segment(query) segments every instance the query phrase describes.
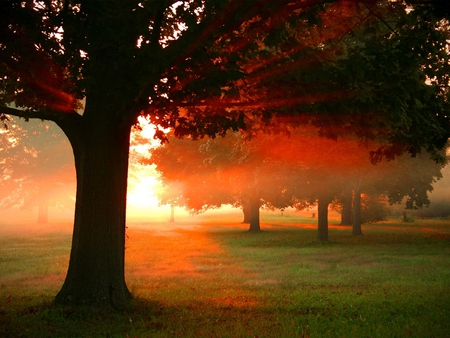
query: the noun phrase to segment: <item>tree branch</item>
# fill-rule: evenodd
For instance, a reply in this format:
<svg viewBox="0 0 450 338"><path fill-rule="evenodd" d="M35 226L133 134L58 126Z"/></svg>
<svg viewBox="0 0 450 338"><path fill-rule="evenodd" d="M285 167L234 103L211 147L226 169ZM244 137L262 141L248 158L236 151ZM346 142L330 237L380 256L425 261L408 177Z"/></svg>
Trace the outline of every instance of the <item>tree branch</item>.
<svg viewBox="0 0 450 338"><path fill-rule="evenodd" d="M0 105L0 114L6 114L24 118L27 119L36 119L47 120L56 122L58 120L65 119L65 116L77 116L81 118L79 114L74 111L67 113L61 113L59 112L55 113L54 111L46 110L33 111L14 108L9 107Z"/></svg>
<svg viewBox="0 0 450 338"><path fill-rule="evenodd" d="M367 8L369 12L377 18L390 30L396 35L397 35L398 37L399 33L387 23L381 15L373 11L372 7L367 5L368 4L363 3L366 8Z"/></svg>
<svg viewBox="0 0 450 338"><path fill-rule="evenodd" d="M71 142L76 141L76 139L80 137L80 133L82 126L83 120L82 116L74 111L71 113L63 113L46 110L36 111L30 111L7 107L7 106L0 105L0 116L11 115L19 117L26 119L38 119L52 121L58 125L63 131L67 136ZM4 122L2 118L3 124Z"/></svg>
<svg viewBox="0 0 450 338"><path fill-rule="evenodd" d="M161 33L161 28L163 21L164 17L164 13L167 8L167 1L162 1L155 15L151 39L151 45L155 46L159 45L159 41Z"/></svg>

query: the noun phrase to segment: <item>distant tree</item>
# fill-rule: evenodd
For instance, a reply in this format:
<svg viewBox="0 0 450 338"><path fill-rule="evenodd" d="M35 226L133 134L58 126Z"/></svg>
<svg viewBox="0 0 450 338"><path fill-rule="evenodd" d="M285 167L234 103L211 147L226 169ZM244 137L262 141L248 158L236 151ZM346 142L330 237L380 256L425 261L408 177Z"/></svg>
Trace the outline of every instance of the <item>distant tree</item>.
<svg viewBox="0 0 450 338"><path fill-rule="evenodd" d="M354 215L350 222L353 226L354 234L361 234L361 224L368 221L373 221L382 216L374 214L374 208L378 208L379 212L383 209L381 205L376 202L371 204L369 201L377 196L384 196L391 205L405 202L405 209L419 209L430 204L428 194L433 191L433 184L438 180L442 178L442 171L445 165L442 163L437 163L430 158L429 154L422 152L413 157L405 155L397 157L394 160L381 162L375 165L366 165L360 176L359 185L354 187L350 196L346 199L342 201L342 195L340 205L336 209L343 213L346 208L353 209ZM445 157L445 149L439 155ZM365 200L361 198L361 194L366 195Z"/></svg>
<svg viewBox="0 0 450 338"><path fill-rule="evenodd" d="M419 145L432 153L447 141L449 126L446 99L441 88L448 86L446 39L447 30L441 28L442 14L436 11L436 4L425 1L404 1L268 0L142 1L121 0L103 1L36 1L2 0L0 4L0 121L5 122L6 114L54 121L67 136L73 149L77 179L74 231L68 274L55 302L62 303L119 306L127 303L131 296L124 279L124 261L126 197L130 130L140 114L147 114L155 125L173 129L176 136L224 135L228 129L244 128L256 105L259 116L268 121L275 114L313 121L332 136L331 125L341 131L350 130L360 137L375 137L381 132L387 137L386 146L377 154L387 156L407 150L416 153ZM357 42L365 33L373 38L369 50L377 54L363 52ZM345 50L339 47L345 36L354 36L354 44ZM298 76L306 69L316 69L319 73L308 72L307 77ZM417 10L405 11L408 5ZM19 109L8 107L13 102Z"/></svg>
<svg viewBox="0 0 450 338"><path fill-rule="evenodd" d="M153 151L148 162L156 164L157 169L166 185L166 190L162 195L162 203L174 204L185 207L192 212L203 212L210 208L215 208L227 204L242 208L244 215L244 223L250 223L249 231L260 231L259 212L261 207L270 208L285 207L287 202L283 197L287 176L285 163L276 162L276 158L269 158L265 153L270 146L278 137L263 135L247 140L244 132L229 133L226 138L219 138L194 142L190 140L170 140L168 144Z"/></svg>
<svg viewBox="0 0 450 338"><path fill-rule="evenodd" d="M282 162L278 156L274 156L269 152L274 143L284 142L284 138L279 135L259 133L252 135L250 140L248 133L236 132L223 139L209 140L201 150L207 157L207 162L217 168L219 177L227 186L233 198L232 205L242 208L244 215L244 222L249 224L249 230L255 232L260 231L260 208L271 209L281 209L290 205L291 201L284 193L291 177L293 168L287 163Z"/></svg>
<svg viewBox="0 0 450 338"><path fill-rule="evenodd" d="M222 185L218 182L215 169L205 163L206 157L200 152L199 147L207 142L204 140L195 141L187 138L182 140L168 136L171 141L153 150L150 157L141 159L141 163L152 164L156 164L156 170L160 173L164 186L159 196L161 204L166 204L183 207L192 213L203 212L210 208L220 207L220 205L229 202L229 195L223 193Z"/></svg>
<svg viewBox="0 0 450 338"><path fill-rule="evenodd" d="M0 169L2 173L0 183L0 208L7 208L15 206L23 209L38 208L38 223L48 223L48 206L54 206L64 208L73 208L75 191L75 173L70 146L55 124L38 121L27 122L14 119L8 123L8 129L3 131L0 135L0 146L2 153L0 164Z"/></svg>
<svg viewBox="0 0 450 338"><path fill-rule="evenodd" d="M389 202L392 204L401 202L405 199L405 205L406 209L418 209L430 204L428 193L433 191L433 184L438 180L442 178L442 170L446 164L437 163L429 158L428 153L421 153L414 157L409 157L405 156L399 157L394 161L388 162L381 166L380 171L384 171L374 185L377 190L385 189L385 195L389 197ZM445 156L445 150L441 153Z"/></svg>
<svg viewBox="0 0 450 338"><path fill-rule="evenodd" d="M260 231L259 208L280 209L290 206L301 208L318 202L319 208L318 222L320 240L328 240L328 205L346 186L347 181L359 172L361 167L372 166L370 162L369 149L358 144L357 138L334 140L319 136L317 127L298 127L285 129L285 134L276 134L254 133L250 139L248 134L240 132L231 133L224 138L194 142L190 140L171 140L167 145L154 150L149 161L156 164L169 190L165 194L165 203L176 203L195 212L202 211L225 204L231 204L244 210L244 221L248 221L251 231Z"/></svg>
<svg viewBox="0 0 450 338"><path fill-rule="evenodd" d="M281 161L296 170L290 178L285 194L292 197L292 205L299 209L315 204L318 208L318 241L328 241L328 212L329 204L339 195L348 188L348 182L357 182L360 174L365 166L371 165L370 158L370 150L376 145L368 143L364 144L355 137L341 137L336 140L320 136L317 127L298 127L290 130L290 135L283 143L276 146L272 150L274 156L282 156Z"/></svg>
<svg viewBox="0 0 450 338"><path fill-rule="evenodd" d="M448 165L443 168L441 172L443 177L440 181L433 185L433 190L429 197L430 201L430 205L418 210L414 211L413 214L422 217L439 217L446 218L450 217L450 166ZM447 158L450 154L450 150L448 147L447 152Z"/></svg>
<svg viewBox="0 0 450 338"><path fill-rule="evenodd" d="M361 197L361 223L372 223L386 220L391 213L389 206L388 199L385 195L367 194L363 194Z"/></svg>
<svg viewBox="0 0 450 338"><path fill-rule="evenodd" d="M338 197L340 203L339 210L341 214L341 220L340 225L352 225L352 208L353 194L353 190L351 187L347 187L349 188L344 189L340 196Z"/></svg>

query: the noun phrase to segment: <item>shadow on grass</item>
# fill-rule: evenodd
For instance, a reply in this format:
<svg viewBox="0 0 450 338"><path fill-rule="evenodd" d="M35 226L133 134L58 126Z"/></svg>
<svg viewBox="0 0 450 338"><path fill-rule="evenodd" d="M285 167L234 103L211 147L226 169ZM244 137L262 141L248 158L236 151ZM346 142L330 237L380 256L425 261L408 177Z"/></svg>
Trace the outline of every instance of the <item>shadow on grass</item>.
<svg viewBox="0 0 450 338"><path fill-rule="evenodd" d="M209 225L184 228L180 225L164 231L162 223L156 231L149 227L130 230L127 245L127 281L135 296L131 307L120 312L64 306L54 306L48 301L60 285L55 282L48 288L48 274L66 270L62 265L53 271L67 249L57 236L27 240L19 244L4 240L0 251L6 258L0 267L0 275L10 276L11 285L0 278L0 286L6 286L0 294L0 337L292 337L322 336L384 337L429 336L444 337L450 330L450 301L447 288L450 277L448 227L435 226L430 223L399 232L395 224L365 227L365 236L353 237L349 227L347 232L337 228L330 228L330 243L316 243L316 228L299 226L267 225L261 233L253 234L240 225L220 226ZM40 279L41 283L30 286L30 282ZM440 228L438 232L429 231L425 228ZM32 275L18 275L29 270Z"/></svg>
<svg viewBox="0 0 450 338"><path fill-rule="evenodd" d="M282 297L268 299L264 304L239 304L228 302L212 304L207 302L195 301L169 306L163 303L139 299L135 299L130 308L120 312L67 307L45 304L24 308L13 314L1 311L0 323L2 328L2 337L164 337L282 337L339 336L370 337L444 336L450 327L446 317L449 313L448 308L436 300L426 304L422 301L409 302L409 298L400 301L383 297L377 300L368 295L370 290L342 290L349 293L348 296L335 297L341 290L325 285L324 288L312 291L307 295L299 296L299 292L294 292L290 298ZM367 306L369 298L372 304ZM412 318L421 318L413 322Z"/></svg>

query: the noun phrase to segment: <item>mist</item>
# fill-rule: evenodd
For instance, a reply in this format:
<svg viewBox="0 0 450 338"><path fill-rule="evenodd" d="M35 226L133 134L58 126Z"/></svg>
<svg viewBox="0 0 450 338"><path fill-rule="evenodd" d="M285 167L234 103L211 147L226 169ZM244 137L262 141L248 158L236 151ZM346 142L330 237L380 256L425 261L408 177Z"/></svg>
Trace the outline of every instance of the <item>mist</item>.
<svg viewBox="0 0 450 338"><path fill-rule="evenodd" d="M160 196L164 203L177 205L185 208L193 213L206 211L230 204L243 209L247 203L257 203L262 210L284 209L291 207L300 210L316 208L318 199L325 196L328 201L333 202L332 207L339 211L343 202L343 193L358 186L364 196L364 205L372 204L371 208L386 209L379 217L364 220L375 221L382 220L390 214L406 208L413 210L425 208L431 197L435 200L442 197L449 204L448 184L445 178L441 179L444 167L430 159L430 155L425 151L414 156L406 153L393 159L379 158L374 165L373 156L384 144L371 141L362 142L351 136L335 139L320 136L316 128L310 126L289 130L289 133L255 133L250 137L244 132L229 132L225 138L208 139L193 141L189 139L181 140L171 138L169 144L153 150L147 162L155 164L166 191Z"/></svg>
<svg viewBox="0 0 450 338"><path fill-rule="evenodd" d="M430 207L422 206L423 196L413 198L413 206L419 206L418 210L407 211L414 214L434 217L432 210L435 205L450 206L450 169L448 165L442 168L427 159L428 153L421 154L415 158L405 155L394 161L384 162L374 165L369 162L369 151L376 149L376 143L363 146L353 139L341 139L337 141L317 136L316 131L308 128L291 133L290 137L279 135L259 135L249 142L242 133L233 133L224 138L195 141L188 139L171 141L169 146L152 150L148 147L130 157L130 165L127 216L128 224L148 222L169 222L172 204L176 205L175 221L200 220L192 215L205 212L218 215L222 212L241 214L242 200L249 197L242 192L255 192L262 201L261 208L278 214L280 209L291 207L300 210L307 208L315 211L314 201L320 193L330 191L336 196L355 176L364 177L365 193L389 195L389 189L396 191L397 195L391 192L393 205L390 209L397 213L405 208L405 202L415 185L414 176L430 181L423 188L431 202ZM54 123L13 119L9 124L9 129L0 133L0 162L2 173L0 199L0 232L24 235L48 231L71 232L73 225L76 185L72 150L65 136ZM159 151L158 170L141 159L153 156L152 161L157 161ZM183 163L175 167L172 156ZM401 182L411 174L410 181ZM394 176L395 182L385 182ZM178 181L176 186L169 182Z"/></svg>

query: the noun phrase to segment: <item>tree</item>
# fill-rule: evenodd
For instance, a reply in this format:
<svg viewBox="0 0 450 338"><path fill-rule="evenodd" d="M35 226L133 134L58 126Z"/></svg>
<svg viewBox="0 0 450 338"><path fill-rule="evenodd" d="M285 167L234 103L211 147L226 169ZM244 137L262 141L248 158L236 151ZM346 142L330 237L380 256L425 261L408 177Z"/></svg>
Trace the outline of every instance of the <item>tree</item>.
<svg viewBox="0 0 450 338"><path fill-rule="evenodd" d="M286 207L288 202L283 197L287 176L287 171L290 167L278 162L276 157L267 157L267 149L280 137L276 136L260 134L249 140L243 132L228 133L226 137L194 142L188 139L182 140L170 139L169 143L164 146L154 150L148 160L149 163L155 163L166 185L166 191L162 196L162 202L183 206L192 212L201 212L227 204L242 208L244 215L244 223L250 223L249 230L255 232L260 231L259 212L261 207L272 209L276 207Z"/></svg>
<svg viewBox="0 0 450 338"><path fill-rule="evenodd" d="M249 138L248 133L236 132L223 139L209 140L201 150L206 156L209 164L215 167L220 179L227 188L232 198L231 204L242 209L244 213L244 223L249 223L249 231L260 232L260 208L272 210L276 208L281 209L290 205L290 198L284 194L291 178L293 167L287 163L281 162L279 156L274 156L270 151L274 144L279 142L284 144L285 140L281 135L270 134L261 132L255 133Z"/></svg>
<svg viewBox="0 0 450 338"><path fill-rule="evenodd" d="M275 147L272 151L274 155L284 154L281 161L297 169L295 174L291 176L285 194L293 198L292 205L299 209L309 205L317 204L318 210L318 241L328 241L328 208L330 203L339 195L348 189L348 181L356 182L364 167L370 165L370 149L376 149L376 145L368 142L362 143L354 136L341 137L337 140L319 136L317 127L298 127L291 130L287 144L283 149Z"/></svg>
<svg viewBox="0 0 450 338"><path fill-rule="evenodd" d="M236 58L232 54L232 45L240 36L233 36L231 29L255 15L244 11L237 11L233 3L226 8L227 1L211 1L203 5L198 1L186 2L175 7L175 1L143 1L138 3L134 1L80 1L76 3L68 1L40 2L7 0L0 4L1 56L1 103L6 104L13 102L24 110L2 107L1 113L54 121L65 133L73 148L77 177L77 189L73 240L68 272L65 282L55 301L61 303L119 306L127 303L131 296L126 286L124 276L125 212L130 128L142 112L150 114L152 121L165 127L175 127L178 134L212 135L239 125L238 114L213 107L187 109L186 115L181 116L177 107L184 104L195 105L206 99L227 99L234 86L232 81L240 76ZM183 23L188 29L177 38L176 31ZM235 21L225 24L232 13Z"/></svg>
<svg viewBox="0 0 450 338"><path fill-rule="evenodd" d="M285 134L254 133L250 139L248 134L241 132L228 133L226 137L199 141L170 139L168 144L153 151L149 163L155 163L169 190L168 195L172 198L165 201L183 206L194 212L204 211L212 207L219 207L224 204L230 204L243 209L245 221L250 223L250 231L260 231L259 212L261 207L270 209L283 208L294 205L298 208L302 208L318 201L319 206L318 229L318 239L325 242L328 238L328 205L345 186L349 178L353 179L365 166L371 166L368 148L360 146L356 138L336 141L319 136L317 127L286 128Z"/></svg>
<svg viewBox="0 0 450 338"><path fill-rule="evenodd" d="M406 209L418 209L430 204L428 193L433 191L433 184L438 180L442 178L442 170L445 165L430 160L426 153L422 153L413 158L405 156L399 157L394 161L386 163L378 168L382 173L375 180L374 184L375 190L381 191L384 190L384 193L389 199L390 204L399 203L404 201ZM441 154L445 157L445 149Z"/></svg>
<svg viewBox="0 0 450 338"><path fill-rule="evenodd" d="M362 103L377 95L370 104L377 108L370 112L354 109L361 117L350 121L379 130L380 121L390 136L388 144L400 142L402 149L416 150L417 143L424 144L431 153L448 138L448 118L442 113L445 100L438 90L445 81L445 70L446 56L442 54L444 30L438 30L435 15L428 22L414 11L407 15L404 2L364 1L282 0L278 1L254 0L244 2L235 0L147 1L118 0L106 1L33 1L5 0L0 3L0 81L1 122L5 124L6 114L54 121L65 133L73 149L77 181L74 229L68 274L55 302L62 303L119 306L127 303L131 296L125 284L124 270L125 216L130 129L140 114L147 114L153 123L164 128L172 127L176 136L190 135L194 137L224 135L228 129L244 128L246 120L244 108L258 105L264 119L294 104L289 100L299 97L299 90L287 91L290 97L280 101L281 90L267 96L271 77L267 71L274 67L286 72L282 65L297 64L301 55L290 53L293 32L318 51L331 44L332 38L346 35L339 29L326 40L314 40L303 27L319 27L321 13L332 13L353 6L362 13L355 16L357 22L379 23L383 15L393 8L400 18L407 17L398 37L384 32L387 42L385 68L379 75L370 68L363 70L381 84L356 93ZM389 68L390 61L401 57L408 60L407 65L417 67L417 60L433 83L425 90L420 70L400 76L403 63ZM307 105L317 116L323 114L320 104L330 86L320 88L320 84L310 89L319 91ZM386 85L386 81L402 80L400 84L415 79L396 101L385 100L394 85ZM242 92L258 94L259 103L240 96ZM249 66L256 56L264 67L253 71ZM336 109L334 119L327 108L329 122L336 122L342 110ZM409 33L411 27L417 29L421 38L415 41ZM412 93L424 101L405 110L407 104L414 104ZM312 119L301 106L295 104L297 113ZM428 59L431 50L440 54L437 58ZM407 132L398 131L405 121L408 125ZM395 147L388 147L379 153L386 154ZM333 25L327 25L326 32L333 32ZM13 102L19 109L8 107Z"/></svg>
<svg viewBox="0 0 450 338"><path fill-rule="evenodd" d="M162 146L151 151L150 157L141 159L141 163L151 164L155 164L158 171L164 184L164 188L160 195L160 203L184 207L191 213L199 213L211 208L216 208L231 202L231 198L223 184L218 179L215 168L209 165L206 161L206 157L199 149L207 143L206 139L195 141L191 139L187 138L181 140L167 135L170 141Z"/></svg>
<svg viewBox="0 0 450 338"><path fill-rule="evenodd" d="M362 234L361 229L361 224L368 221L378 220L376 215L369 216L370 208L374 208L378 203L374 203L370 204L370 197L376 198L383 195L390 204L396 204L405 201L405 209L418 209L429 205L428 193L433 191L433 184L443 176L441 172L444 167L444 163L437 163L429 158L429 154L422 152L413 157L405 155L396 157L395 160L381 162L374 165L366 164L359 175L359 180L355 186L353 179L346 184L353 187L349 190L354 194L346 199L341 199L341 205L336 208L341 212L344 213L346 203L348 209L353 210L353 218L350 222L353 226L353 234ZM445 149L439 155L445 157ZM365 195L364 199L361 194Z"/></svg>

